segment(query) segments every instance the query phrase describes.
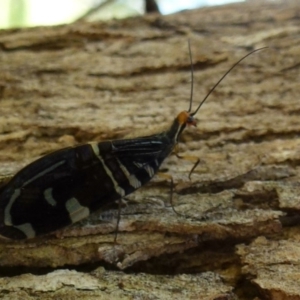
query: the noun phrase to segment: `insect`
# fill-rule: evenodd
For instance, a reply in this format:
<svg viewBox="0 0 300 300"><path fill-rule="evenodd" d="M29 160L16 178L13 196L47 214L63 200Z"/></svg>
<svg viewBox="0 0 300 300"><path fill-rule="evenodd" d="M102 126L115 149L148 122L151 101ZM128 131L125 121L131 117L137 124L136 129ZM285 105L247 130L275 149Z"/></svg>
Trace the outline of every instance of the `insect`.
<svg viewBox="0 0 300 300"><path fill-rule="evenodd" d="M161 164L174 149L182 132L188 126L196 126L195 116L208 97L231 70L248 56L261 48L250 52L231 67L212 88L194 111L192 111L193 87L193 69L192 73L191 95L188 110L179 113L168 130L157 134L130 139L122 139L90 143L62 149L44 156L31 163L19 171L6 183L0 189L0 236L12 239L26 239L49 233L86 218L92 213L128 195L147 183L157 172ZM192 67L191 51L189 45L190 57ZM195 169L197 162L190 173Z"/></svg>

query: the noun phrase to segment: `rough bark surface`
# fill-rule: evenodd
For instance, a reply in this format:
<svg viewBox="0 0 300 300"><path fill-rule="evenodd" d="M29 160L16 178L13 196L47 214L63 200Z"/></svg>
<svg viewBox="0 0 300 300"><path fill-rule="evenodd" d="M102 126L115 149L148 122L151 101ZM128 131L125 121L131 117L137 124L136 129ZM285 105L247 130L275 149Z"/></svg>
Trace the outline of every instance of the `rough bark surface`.
<svg viewBox="0 0 300 300"><path fill-rule="evenodd" d="M95 214L85 221L48 236L23 242L0 240L0 297L4 299L187 299L300 299L299 279L300 275L300 170L298 165L300 158L300 99L299 73L300 59L300 1L251 1L239 4L189 11L169 16L149 16L105 23L80 23L64 26L0 31L0 174L4 181L22 167L38 157L56 149L88 142L150 134L167 126L180 111L188 108L190 88L190 67L186 40L191 40L195 74L194 106L198 104L217 81L237 60L253 49L268 46L269 49L258 52L249 57L231 72L203 106L197 116L199 121L197 128L188 128L182 136L179 154L198 157L202 160L189 181L188 175L193 163L170 156L162 167L174 178L175 190L173 197L175 209L186 217L176 215L170 205L170 183L158 178L131 195L128 205L122 209L120 226L116 246L114 240L117 211L113 209Z"/></svg>

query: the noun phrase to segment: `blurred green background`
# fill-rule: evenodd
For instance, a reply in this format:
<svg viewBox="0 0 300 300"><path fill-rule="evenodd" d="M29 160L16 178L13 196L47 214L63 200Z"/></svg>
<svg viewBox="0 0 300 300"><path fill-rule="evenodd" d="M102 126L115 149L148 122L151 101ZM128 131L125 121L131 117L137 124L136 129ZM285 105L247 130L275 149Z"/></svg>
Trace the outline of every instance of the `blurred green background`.
<svg viewBox="0 0 300 300"><path fill-rule="evenodd" d="M122 18L145 14L145 4L146 0L0 0L0 28L31 27L31 26L52 25L70 23L83 18L88 21L103 20L114 18ZM242 0L155 0L162 14L167 14L186 9L190 9L202 6L219 5L231 2L244 1Z"/></svg>

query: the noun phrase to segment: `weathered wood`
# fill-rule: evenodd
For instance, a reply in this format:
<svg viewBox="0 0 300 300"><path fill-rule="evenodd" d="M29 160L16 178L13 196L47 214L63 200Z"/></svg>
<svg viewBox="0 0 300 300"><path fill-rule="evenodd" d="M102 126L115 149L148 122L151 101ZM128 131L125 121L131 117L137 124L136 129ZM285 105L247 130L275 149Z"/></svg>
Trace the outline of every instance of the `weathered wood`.
<svg viewBox="0 0 300 300"><path fill-rule="evenodd" d="M113 243L117 210L113 209L94 215L88 220L52 235L24 242L0 241L0 295L8 297L38 298L42 293L49 298L80 297L90 299L99 297L125 299L156 297L160 299L194 298L207 299L224 299L266 297L273 299L300 299L298 283L299 271L299 175L300 141L297 135L300 129L299 72L299 3L291 0L271 2L257 1L185 12L169 16L151 16L104 23L80 23L64 26L4 31L0 32L0 110L0 174L6 178L37 157L56 149L90 141L149 134L169 124L179 111L187 109L190 90L190 70L187 46L187 39L191 40L195 72L195 105L199 103L211 87L232 64L252 49L267 46L271 48L252 55L230 73L198 113L198 127L186 129L179 153L200 157L201 162L189 181L188 174L193 164L171 156L163 167L173 176L176 187L173 201L177 211L189 217L178 216L170 209L170 184L158 178L129 197L131 201L123 208L117 246ZM43 267L79 267L84 264L96 268L104 263L131 271L135 274L127 275L121 271L97 271L83 274L82 270L58 273L54 270L42 276L24 274ZM170 290L151 292L146 285L160 288L165 280ZM45 279L47 283L45 289L38 288ZM175 277L179 273L190 273L185 277ZM79 282L82 275L87 283ZM57 284L57 275L62 281Z"/></svg>

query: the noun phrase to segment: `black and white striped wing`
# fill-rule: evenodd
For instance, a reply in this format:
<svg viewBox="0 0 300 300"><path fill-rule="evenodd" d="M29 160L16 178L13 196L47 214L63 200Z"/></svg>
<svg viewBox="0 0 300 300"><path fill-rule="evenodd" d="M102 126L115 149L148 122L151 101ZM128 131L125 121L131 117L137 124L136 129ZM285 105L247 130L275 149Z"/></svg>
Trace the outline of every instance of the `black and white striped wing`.
<svg viewBox="0 0 300 300"><path fill-rule="evenodd" d="M57 230L85 218L92 212L129 194L150 180L158 169L165 155L165 146L159 137L151 137L127 140L119 140L81 145L73 148L66 148L47 155L31 163L20 171L6 184L0 188L0 235L15 239L30 238Z"/></svg>

